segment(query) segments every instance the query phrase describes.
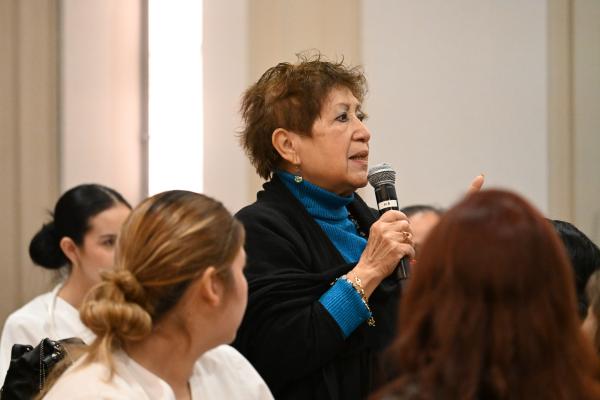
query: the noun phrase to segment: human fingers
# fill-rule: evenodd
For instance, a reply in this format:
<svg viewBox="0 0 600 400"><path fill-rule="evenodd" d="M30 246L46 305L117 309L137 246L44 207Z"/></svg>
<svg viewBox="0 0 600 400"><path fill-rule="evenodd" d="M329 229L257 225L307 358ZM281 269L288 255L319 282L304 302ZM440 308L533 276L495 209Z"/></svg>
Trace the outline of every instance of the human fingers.
<svg viewBox="0 0 600 400"><path fill-rule="evenodd" d="M395 234L399 234L402 232L409 232L412 236L412 232L409 221L406 219L395 219L390 221L380 220L375 223L371 226L369 237L369 239L379 237L384 238L389 236L396 238Z"/></svg>
<svg viewBox="0 0 600 400"><path fill-rule="evenodd" d="M482 173L474 178L471 182L467 191L467 194L471 194L476 192L480 190L484 184L485 178L484 174Z"/></svg>
<svg viewBox="0 0 600 400"><path fill-rule="evenodd" d="M402 212L397 210L389 210L382 214L378 221L387 222L391 222L395 221L406 220L408 219L406 215Z"/></svg>
<svg viewBox="0 0 600 400"><path fill-rule="evenodd" d="M411 260L415 258L415 252L414 245L411 243L402 243L398 245L399 251L402 255L400 258L401 259L405 257L408 257L410 261Z"/></svg>

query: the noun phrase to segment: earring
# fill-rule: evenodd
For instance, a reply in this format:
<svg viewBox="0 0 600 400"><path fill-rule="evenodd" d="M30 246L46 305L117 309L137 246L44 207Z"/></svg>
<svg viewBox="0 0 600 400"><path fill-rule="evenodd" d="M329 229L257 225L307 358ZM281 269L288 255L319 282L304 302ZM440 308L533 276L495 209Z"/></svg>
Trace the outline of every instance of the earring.
<svg viewBox="0 0 600 400"><path fill-rule="evenodd" d="M296 184L298 184L302 183L303 179L303 178L301 174L301 170L299 164L297 167L297 171L295 175L294 176L294 180Z"/></svg>

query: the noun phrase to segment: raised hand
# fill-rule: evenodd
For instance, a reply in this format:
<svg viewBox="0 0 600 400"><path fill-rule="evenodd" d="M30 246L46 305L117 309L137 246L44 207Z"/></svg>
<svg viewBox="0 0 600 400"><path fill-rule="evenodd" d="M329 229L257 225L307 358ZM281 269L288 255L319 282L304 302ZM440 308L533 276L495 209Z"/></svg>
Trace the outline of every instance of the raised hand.
<svg viewBox="0 0 600 400"><path fill-rule="evenodd" d="M480 174L473 179L469 186L466 195L471 194L480 190L482 187L484 183L485 178L484 174Z"/></svg>

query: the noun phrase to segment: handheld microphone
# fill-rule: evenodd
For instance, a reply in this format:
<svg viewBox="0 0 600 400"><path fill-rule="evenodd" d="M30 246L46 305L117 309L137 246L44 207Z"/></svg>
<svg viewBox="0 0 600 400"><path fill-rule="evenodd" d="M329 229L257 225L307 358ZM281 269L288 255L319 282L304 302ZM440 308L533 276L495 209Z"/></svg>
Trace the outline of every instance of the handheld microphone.
<svg viewBox="0 0 600 400"><path fill-rule="evenodd" d="M368 172L368 181L375 190L377 205L380 215L389 210L399 210L396 192L395 189L395 171L388 163L382 163L370 168ZM403 257L396 269L396 275L401 280L407 279L409 275L408 257Z"/></svg>

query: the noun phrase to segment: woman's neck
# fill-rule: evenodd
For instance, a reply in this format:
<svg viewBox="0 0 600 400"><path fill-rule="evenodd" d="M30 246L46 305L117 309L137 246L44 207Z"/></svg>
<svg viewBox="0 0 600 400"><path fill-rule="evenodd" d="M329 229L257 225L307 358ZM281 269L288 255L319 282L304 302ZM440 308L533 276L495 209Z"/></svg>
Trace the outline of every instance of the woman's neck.
<svg viewBox="0 0 600 400"><path fill-rule="evenodd" d="M132 343L126 346L125 350L128 355L140 365L166 382L172 388L176 399L191 399L191 391L188 383L194 369L194 365L201 355L214 346L194 343L194 349L190 347L189 338L181 334L182 328L172 329L161 329L160 323L149 336L141 341ZM194 338L194 342L200 341Z"/></svg>
<svg viewBox="0 0 600 400"><path fill-rule="evenodd" d="M81 305L85 296L90 289L92 285L90 284L85 284L82 280L77 278L72 272L67 278L65 282L58 292L58 297L64 300L75 308L78 309Z"/></svg>

